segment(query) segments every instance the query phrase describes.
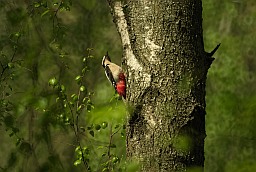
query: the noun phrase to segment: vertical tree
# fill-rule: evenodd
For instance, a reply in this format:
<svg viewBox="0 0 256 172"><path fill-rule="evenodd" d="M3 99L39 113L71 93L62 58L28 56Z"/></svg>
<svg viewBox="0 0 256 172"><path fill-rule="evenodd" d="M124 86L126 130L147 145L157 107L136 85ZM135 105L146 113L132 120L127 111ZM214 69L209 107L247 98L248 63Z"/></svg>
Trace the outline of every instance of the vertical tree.
<svg viewBox="0 0 256 172"><path fill-rule="evenodd" d="M162 1L158 0L142 0L130 1L108 0L112 14L121 38L123 47L124 67L126 67L127 77L127 102L129 111L129 115L127 123L127 158L139 160L142 165L142 171L184 171L194 167L203 172L204 160L205 118L205 85L207 72L213 60L212 56L218 48L219 44L211 53L206 53L204 49L202 27L202 4L201 0L166 0Z"/></svg>

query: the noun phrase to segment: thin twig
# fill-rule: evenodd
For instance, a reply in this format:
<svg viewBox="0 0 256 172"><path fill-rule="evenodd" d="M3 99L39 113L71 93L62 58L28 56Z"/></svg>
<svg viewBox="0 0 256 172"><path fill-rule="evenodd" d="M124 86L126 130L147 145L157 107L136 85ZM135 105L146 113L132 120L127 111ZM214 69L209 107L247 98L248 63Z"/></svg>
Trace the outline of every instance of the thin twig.
<svg viewBox="0 0 256 172"><path fill-rule="evenodd" d="M55 23L55 18L57 22L57 26L56 24L57 28L56 34L58 32L59 28L59 23L58 16L57 15L63 4L63 1L61 1L59 6L58 7L54 12L53 21L53 31L54 33Z"/></svg>
<svg viewBox="0 0 256 172"><path fill-rule="evenodd" d="M78 122L78 114L77 116L77 120L75 120L74 114L72 109L69 103L68 104L68 105L72 118L72 122L73 124L71 126L75 134L76 140L81 151L82 155L82 160L84 165L87 170L89 167L86 161L85 160L84 152L83 152L79 137L78 132L78 127L79 129ZM67 100L65 101L69 102ZM75 126L76 124L76 128Z"/></svg>
<svg viewBox="0 0 256 172"><path fill-rule="evenodd" d="M2 69L3 67L0 77L2 81L2 78L5 72L8 68L8 64L5 65L5 67L2 63L1 61L1 63ZM15 49L11 58L10 62L13 62L14 59L18 49L16 46ZM19 38L21 37L18 37L15 43L17 45L19 41Z"/></svg>
<svg viewBox="0 0 256 172"><path fill-rule="evenodd" d="M118 133L120 131L121 127L117 128L119 129L117 130L113 133L112 126L112 122L110 125L110 135L108 149L108 159L109 163L108 166L109 172L111 167L110 165L111 165L110 161L111 157L111 148L114 135Z"/></svg>

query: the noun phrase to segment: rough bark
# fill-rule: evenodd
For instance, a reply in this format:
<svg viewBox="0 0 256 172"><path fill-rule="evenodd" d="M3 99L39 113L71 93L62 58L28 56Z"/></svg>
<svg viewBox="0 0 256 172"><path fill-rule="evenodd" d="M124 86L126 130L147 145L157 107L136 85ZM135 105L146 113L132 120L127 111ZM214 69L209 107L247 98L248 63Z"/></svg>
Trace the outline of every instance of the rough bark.
<svg viewBox="0 0 256 172"><path fill-rule="evenodd" d="M112 14L121 38L123 47L124 66L127 74L127 103L129 111L127 126L127 158L134 159L141 161L141 171L153 172L162 171L184 171L190 168L197 168L203 172L204 160L205 120L205 85L207 72L213 60L211 56L217 49L212 53L207 53L204 51L202 27L202 5L201 0L136 0L128 1L108 0Z"/></svg>

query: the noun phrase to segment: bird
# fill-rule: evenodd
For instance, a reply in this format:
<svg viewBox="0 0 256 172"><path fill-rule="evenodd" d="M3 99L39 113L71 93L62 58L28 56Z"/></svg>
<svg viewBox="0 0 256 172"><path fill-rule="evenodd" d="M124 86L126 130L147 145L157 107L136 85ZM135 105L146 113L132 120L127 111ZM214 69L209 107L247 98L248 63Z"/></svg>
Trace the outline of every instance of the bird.
<svg viewBox="0 0 256 172"><path fill-rule="evenodd" d="M122 69L121 67L114 63L112 63L107 51L106 55L104 55L102 61L102 65L105 71L105 74L107 78L110 82L114 88L117 93L122 97L125 99L126 99L126 78L125 74Z"/></svg>

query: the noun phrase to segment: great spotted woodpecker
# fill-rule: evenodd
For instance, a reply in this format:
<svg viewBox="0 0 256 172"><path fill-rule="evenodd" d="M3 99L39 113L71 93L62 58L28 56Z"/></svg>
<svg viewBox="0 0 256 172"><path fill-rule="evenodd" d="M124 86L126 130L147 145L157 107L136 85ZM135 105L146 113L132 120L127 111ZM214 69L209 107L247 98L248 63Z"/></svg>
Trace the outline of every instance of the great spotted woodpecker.
<svg viewBox="0 0 256 172"><path fill-rule="evenodd" d="M103 57L102 62L102 66L104 67L106 76L111 83L114 87L117 93L125 99L126 99L126 82L125 75L121 67L111 62L111 60L107 52L105 56Z"/></svg>

